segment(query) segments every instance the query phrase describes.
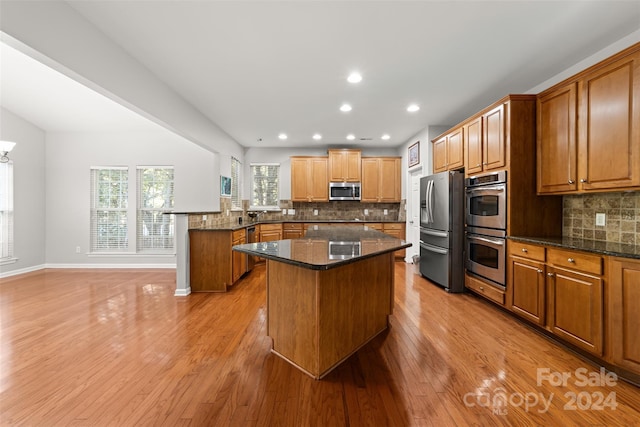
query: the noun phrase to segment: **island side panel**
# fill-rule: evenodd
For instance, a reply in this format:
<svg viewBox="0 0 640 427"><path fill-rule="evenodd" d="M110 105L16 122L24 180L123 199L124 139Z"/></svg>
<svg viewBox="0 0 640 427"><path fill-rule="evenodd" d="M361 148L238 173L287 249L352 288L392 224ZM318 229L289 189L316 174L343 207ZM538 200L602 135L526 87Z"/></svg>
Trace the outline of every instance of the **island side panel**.
<svg viewBox="0 0 640 427"><path fill-rule="evenodd" d="M227 289L227 284L231 283L231 231L206 231L193 229L189 231L189 250L190 284L192 292L225 292Z"/></svg>
<svg viewBox="0 0 640 427"><path fill-rule="evenodd" d="M318 297L319 317L319 373L323 376L381 332L387 328L393 302L393 290L394 272L393 253L387 253L319 273Z"/></svg>
<svg viewBox="0 0 640 427"><path fill-rule="evenodd" d="M274 351L316 378L318 377L318 345L317 322L317 303L316 288L318 271L307 269L267 259L267 315L268 335L272 338Z"/></svg>

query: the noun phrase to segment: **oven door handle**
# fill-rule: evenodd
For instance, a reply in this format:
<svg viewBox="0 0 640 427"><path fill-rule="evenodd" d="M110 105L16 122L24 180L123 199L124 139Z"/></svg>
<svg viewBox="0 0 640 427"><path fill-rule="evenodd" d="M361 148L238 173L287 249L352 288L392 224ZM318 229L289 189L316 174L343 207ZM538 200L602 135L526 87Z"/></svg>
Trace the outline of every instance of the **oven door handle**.
<svg viewBox="0 0 640 427"><path fill-rule="evenodd" d="M474 236L469 236L468 234L467 238L470 240L476 240L491 244L498 246L504 246L504 242L503 240L499 240L482 237Z"/></svg>
<svg viewBox="0 0 640 427"><path fill-rule="evenodd" d="M420 243L420 247L428 251L444 255L448 254L448 250L444 249L435 248L435 247L428 245L421 240Z"/></svg>
<svg viewBox="0 0 640 427"><path fill-rule="evenodd" d="M504 192L505 188L504 185L497 185L495 186L488 186L471 188L467 188L466 191L468 193L480 193L486 191Z"/></svg>

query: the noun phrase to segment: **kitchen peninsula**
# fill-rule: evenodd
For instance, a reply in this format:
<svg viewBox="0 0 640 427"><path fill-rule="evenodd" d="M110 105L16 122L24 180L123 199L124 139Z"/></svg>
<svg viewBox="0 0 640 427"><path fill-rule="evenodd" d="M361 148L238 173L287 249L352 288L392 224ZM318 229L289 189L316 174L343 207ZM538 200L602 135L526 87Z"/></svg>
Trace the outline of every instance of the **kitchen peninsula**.
<svg viewBox="0 0 640 427"><path fill-rule="evenodd" d="M362 225L341 227L331 226L317 226L308 230L304 238L237 245L232 250L265 258L267 263L267 332L273 341L272 351L314 378L320 379L388 327L388 316L392 313L394 286L394 252L411 246L411 244Z"/></svg>

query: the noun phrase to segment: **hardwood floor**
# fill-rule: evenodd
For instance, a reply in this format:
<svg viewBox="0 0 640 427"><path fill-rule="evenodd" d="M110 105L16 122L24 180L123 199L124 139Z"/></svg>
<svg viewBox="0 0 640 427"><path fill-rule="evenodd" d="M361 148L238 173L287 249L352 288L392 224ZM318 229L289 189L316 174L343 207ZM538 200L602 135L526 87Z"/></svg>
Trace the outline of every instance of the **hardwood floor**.
<svg viewBox="0 0 640 427"><path fill-rule="evenodd" d="M138 426L157 425L180 426L248 425L283 426L463 426L467 425L624 426L640 425L640 389L620 380L611 385L579 386L581 372L596 376L597 368L554 344L491 305L471 295L448 294L412 272L414 267L397 261L395 307L388 329L322 380L317 382L270 352L270 341L266 334L265 271L260 265L226 294L199 293L175 298L175 272L171 270L46 270L0 280L0 426ZM547 377L562 373L571 375L566 385L552 385ZM549 374L538 383L538 371Z"/></svg>

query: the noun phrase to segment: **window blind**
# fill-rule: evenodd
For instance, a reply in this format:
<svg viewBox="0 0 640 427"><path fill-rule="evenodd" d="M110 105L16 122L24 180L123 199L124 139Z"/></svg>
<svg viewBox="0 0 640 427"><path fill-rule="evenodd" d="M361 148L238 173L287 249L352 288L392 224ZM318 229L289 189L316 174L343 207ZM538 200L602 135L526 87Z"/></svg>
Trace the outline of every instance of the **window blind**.
<svg viewBox="0 0 640 427"><path fill-rule="evenodd" d="M275 209L279 208L279 164L267 163L252 163L250 166L252 179L251 188L251 208L264 209Z"/></svg>
<svg viewBox="0 0 640 427"><path fill-rule="evenodd" d="M8 163L0 163L0 261L12 259L14 255L13 249L14 245L13 238L13 165L10 160Z"/></svg>
<svg viewBox="0 0 640 427"><path fill-rule="evenodd" d="M240 179L241 173L241 164L239 160L231 156L231 205L232 209L242 209L242 203L240 191L241 185Z"/></svg>
<svg viewBox="0 0 640 427"><path fill-rule="evenodd" d="M164 214L174 208L174 167L137 167L137 216L136 239L138 252L155 253L168 253L174 251L175 231L174 215Z"/></svg>
<svg viewBox="0 0 640 427"><path fill-rule="evenodd" d="M128 197L128 167L91 167L90 198L90 243L91 251L98 252L126 251L128 247L128 226L127 219Z"/></svg>

